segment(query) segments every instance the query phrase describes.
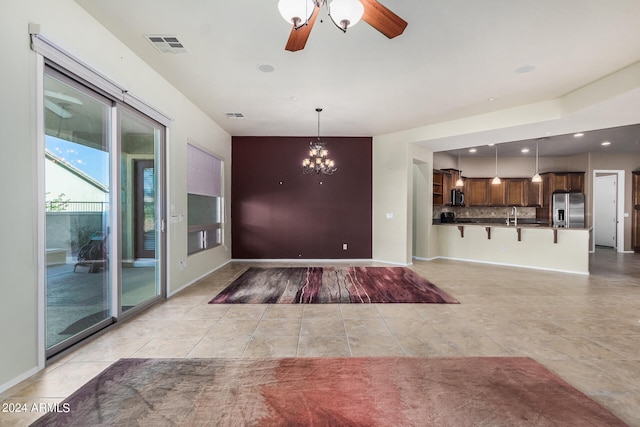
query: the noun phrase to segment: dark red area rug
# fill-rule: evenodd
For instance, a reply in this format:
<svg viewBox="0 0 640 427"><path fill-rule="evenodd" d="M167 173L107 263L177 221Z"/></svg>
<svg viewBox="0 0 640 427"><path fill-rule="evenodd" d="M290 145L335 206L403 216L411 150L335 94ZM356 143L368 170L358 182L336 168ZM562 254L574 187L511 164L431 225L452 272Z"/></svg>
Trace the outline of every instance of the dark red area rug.
<svg viewBox="0 0 640 427"><path fill-rule="evenodd" d="M240 303L262 304L267 303L299 304L320 303L459 303L457 300L408 268L400 267L309 267L287 268L255 268L250 268L209 302L213 304Z"/></svg>
<svg viewBox="0 0 640 427"><path fill-rule="evenodd" d="M35 422L33 426L226 426L235 425L272 426L578 426L625 426L623 422L606 409L531 359L521 358L285 358L281 359L121 359L75 392L59 406L69 408L68 412L50 413Z"/></svg>

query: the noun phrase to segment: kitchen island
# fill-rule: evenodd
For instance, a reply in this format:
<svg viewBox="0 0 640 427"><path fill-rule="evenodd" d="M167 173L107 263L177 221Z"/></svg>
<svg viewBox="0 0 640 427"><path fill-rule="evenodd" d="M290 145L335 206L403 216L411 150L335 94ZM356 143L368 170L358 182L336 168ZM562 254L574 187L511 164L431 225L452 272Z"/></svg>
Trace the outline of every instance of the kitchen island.
<svg viewBox="0 0 640 427"><path fill-rule="evenodd" d="M434 223L432 229L437 257L449 259L513 266L583 274L589 274L589 242L590 228L553 228L543 224L531 224L523 223L516 226L490 222L473 222L471 223Z"/></svg>

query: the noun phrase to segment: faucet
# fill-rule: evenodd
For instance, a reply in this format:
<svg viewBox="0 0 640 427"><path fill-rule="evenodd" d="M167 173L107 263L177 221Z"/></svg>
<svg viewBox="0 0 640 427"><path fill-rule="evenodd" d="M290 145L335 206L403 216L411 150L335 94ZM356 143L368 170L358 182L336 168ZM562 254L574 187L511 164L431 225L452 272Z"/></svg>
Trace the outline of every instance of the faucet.
<svg viewBox="0 0 640 427"><path fill-rule="evenodd" d="M514 214L514 225L517 226L518 215L517 212L517 207L515 206L513 206L511 210Z"/></svg>

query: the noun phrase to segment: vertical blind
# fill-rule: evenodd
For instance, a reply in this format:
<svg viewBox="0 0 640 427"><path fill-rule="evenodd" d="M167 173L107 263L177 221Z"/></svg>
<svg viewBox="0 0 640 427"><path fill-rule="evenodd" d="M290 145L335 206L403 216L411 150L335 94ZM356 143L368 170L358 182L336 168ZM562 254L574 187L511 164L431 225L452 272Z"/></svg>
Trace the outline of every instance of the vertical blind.
<svg viewBox="0 0 640 427"><path fill-rule="evenodd" d="M198 148L191 144L187 144L187 192L191 194L201 195L215 197L222 197L222 183L221 176L222 160Z"/></svg>

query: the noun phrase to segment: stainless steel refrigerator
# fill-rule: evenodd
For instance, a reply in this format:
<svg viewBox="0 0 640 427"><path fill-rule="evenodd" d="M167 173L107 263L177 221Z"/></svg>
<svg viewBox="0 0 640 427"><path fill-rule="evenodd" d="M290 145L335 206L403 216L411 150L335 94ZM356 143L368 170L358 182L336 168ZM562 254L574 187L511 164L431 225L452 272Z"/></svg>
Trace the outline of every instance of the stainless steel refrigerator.
<svg viewBox="0 0 640 427"><path fill-rule="evenodd" d="M553 195L553 227L578 228L585 228L585 209L584 194L582 193L568 192L554 192Z"/></svg>

